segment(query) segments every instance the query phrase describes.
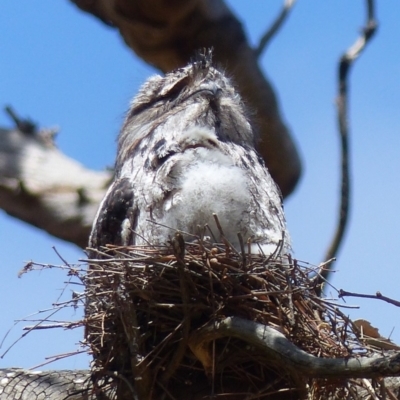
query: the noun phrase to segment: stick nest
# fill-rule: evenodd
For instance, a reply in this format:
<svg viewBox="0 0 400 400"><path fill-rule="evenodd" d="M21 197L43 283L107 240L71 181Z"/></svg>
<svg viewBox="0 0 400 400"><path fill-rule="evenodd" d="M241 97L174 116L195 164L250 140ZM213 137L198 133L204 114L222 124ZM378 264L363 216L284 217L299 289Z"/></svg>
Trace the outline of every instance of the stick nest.
<svg viewBox="0 0 400 400"><path fill-rule="evenodd" d="M201 343L202 332L229 317L239 318L272 327L305 352L319 357L340 358L365 355L369 352L360 344L357 330L335 304L317 296L316 279L318 268L297 261L288 256L281 257L257 255L244 252L239 253L228 245L220 246L203 242L185 243L178 233L168 247L109 247L98 250L90 250L90 264L85 280L87 301L86 312L86 338L94 356L93 375L99 390L110 385L123 386L126 393L134 392L139 399L209 398L213 395L225 399L293 399L307 397L311 399L350 398L355 386L361 383L308 378L286 367L284 362L272 359L240 336L215 338Z"/></svg>

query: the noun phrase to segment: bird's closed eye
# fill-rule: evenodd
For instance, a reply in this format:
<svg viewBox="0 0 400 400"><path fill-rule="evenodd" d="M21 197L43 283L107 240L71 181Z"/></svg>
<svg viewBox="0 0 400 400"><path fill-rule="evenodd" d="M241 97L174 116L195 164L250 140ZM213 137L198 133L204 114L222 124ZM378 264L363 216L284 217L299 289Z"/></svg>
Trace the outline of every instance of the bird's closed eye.
<svg viewBox="0 0 400 400"><path fill-rule="evenodd" d="M176 99L180 94L187 86L190 78L187 76L185 76L180 79L171 83L171 84L165 86L160 93L152 98L148 101L144 103L140 103L130 111L129 118L131 118L139 114L143 111L152 107L156 107L160 101L172 101Z"/></svg>
<svg viewBox="0 0 400 400"><path fill-rule="evenodd" d="M182 90L188 86L189 82L189 76L185 76L180 79L174 82L169 85L166 85L160 93L159 99L173 99L177 97L182 91Z"/></svg>

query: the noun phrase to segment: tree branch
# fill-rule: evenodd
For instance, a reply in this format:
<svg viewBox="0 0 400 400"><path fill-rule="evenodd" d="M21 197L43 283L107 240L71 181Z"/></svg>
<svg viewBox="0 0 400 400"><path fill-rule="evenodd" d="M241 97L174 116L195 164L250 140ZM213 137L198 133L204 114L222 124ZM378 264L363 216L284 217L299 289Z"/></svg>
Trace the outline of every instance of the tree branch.
<svg viewBox="0 0 400 400"><path fill-rule="evenodd" d="M339 298L348 297L352 297L365 298L381 300L393 305L397 306L395 307L400 307L400 301L398 301L382 295L379 291L374 295L366 294L356 293L345 291L341 288L339 291Z"/></svg>
<svg viewBox="0 0 400 400"><path fill-rule="evenodd" d="M209 349L211 342L220 338L228 337L240 339L257 348L258 352L269 358L275 367L281 366L297 375L302 374L307 377L322 378L372 378L392 376L400 376L400 353L393 352L385 356L342 358L320 358L307 353L296 346L282 334L273 328L251 321L236 317L229 317L221 321L206 326L193 333L189 340L189 346L198 359L202 362L206 370L210 368L209 364L212 359Z"/></svg>
<svg viewBox="0 0 400 400"><path fill-rule="evenodd" d="M374 0L366 0L367 14L367 20L363 30L362 34L356 41L342 56L339 63L338 88L338 93L337 106L339 129L341 144L341 199L339 212L338 225L333 238L324 258L325 260L329 260L335 257L342 243L348 220L350 201L350 179L349 142L348 105L348 77L351 67L356 59L363 51L375 32L377 25L374 15ZM320 284L327 280L331 271L331 263L330 268L326 268L321 271Z"/></svg>
<svg viewBox="0 0 400 400"><path fill-rule="evenodd" d="M17 129L9 130L0 128L0 207L8 214L40 228L57 237L76 244L82 248L86 248L91 225L100 202L111 178L111 173L91 171L72 159L65 156L53 144L53 133L45 130L40 131L32 130L28 134Z"/></svg>
<svg viewBox="0 0 400 400"><path fill-rule="evenodd" d="M271 327L237 317L228 317L223 320L207 325L193 333L189 338L189 346L194 354L203 364L206 371L210 369L213 363L212 342L221 338L237 338L256 348L259 355L269 360L273 368L282 368L291 374L305 378L323 378L346 379L365 378L369 379L400 376L400 353L392 351L370 357L334 358L320 358L307 353L296 346L282 334ZM46 399L53 400L63 400L67 398L73 400L84 400L97 399L96 394L93 390L90 378L90 371L56 371L36 372L14 368L0 370L0 400L11 400L18 398L40 399L38 393L44 394ZM398 391L400 380L396 378L390 378L386 381L386 389ZM114 398L111 389L102 391L103 400ZM186 394L190 392L187 386ZM360 393L358 398L363 398Z"/></svg>
<svg viewBox="0 0 400 400"><path fill-rule="evenodd" d="M128 46L134 50L143 60L164 72L186 65L198 49L214 47L214 59L225 68L233 76L237 86L250 110L255 113L255 123L259 126L260 140L258 148L275 180L280 187L284 196L290 194L298 181L301 171L300 159L292 139L281 117L275 94L270 84L259 68L256 52L249 45L241 24L228 8L223 0L176 0L172 2L164 2L157 0L140 1L124 0L100 0L96 1L80 0L70 0L80 8L117 27Z"/></svg>
<svg viewBox="0 0 400 400"><path fill-rule="evenodd" d="M33 371L14 368L0 369L0 400L28 399L37 400L41 399L52 400L83 400L96 399L97 397L91 395L87 389L90 377L90 372L77 370L73 371L66 370L54 371ZM112 398L108 397L103 399L105 400Z"/></svg>
<svg viewBox="0 0 400 400"><path fill-rule="evenodd" d="M262 37L258 46L255 51L258 58L259 58L266 48L274 36L275 36L286 20L290 12L296 1L297 0L284 0L284 4L282 9L280 13L271 26Z"/></svg>

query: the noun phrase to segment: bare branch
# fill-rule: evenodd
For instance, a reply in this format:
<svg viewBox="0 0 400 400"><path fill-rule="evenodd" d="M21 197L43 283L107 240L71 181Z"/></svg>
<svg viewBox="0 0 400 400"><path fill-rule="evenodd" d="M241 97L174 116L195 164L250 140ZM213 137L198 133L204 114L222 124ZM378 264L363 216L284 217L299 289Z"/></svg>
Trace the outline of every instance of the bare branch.
<svg viewBox="0 0 400 400"><path fill-rule="evenodd" d="M365 298L381 300L393 305L397 306L395 307L400 307L400 301L398 301L382 295L378 290L375 295L365 294L356 293L345 291L341 289L339 291L339 298L348 297L352 297Z"/></svg>
<svg viewBox="0 0 400 400"><path fill-rule="evenodd" d="M82 248L86 247L91 225L100 202L105 193L108 183L111 178L111 172L98 172L87 169L76 161L67 157L56 148L53 142L53 131L43 130L27 133L17 129L0 129L0 208L10 215L20 219L42 229L55 236L76 244Z"/></svg>
<svg viewBox="0 0 400 400"><path fill-rule="evenodd" d="M66 353L56 355L48 357L46 357L46 361L34 366L35 367L29 368L32 369L37 369L44 366L52 363L56 361L77 355L87 353L86 349L82 350L77 350Z"/></svg>
<svg viewBox="0 0 400 400"><path fill-rule="evenodd" d="M320 378L334 377L339 378L368 378L392 376L400 376L400 353L393 352L386 356L357 357L347 358L320 358L307 353L296 346L282 334L273 328L251 321L235 317L229 317L221 321L209 324L192 334L189 341L189 346L198 359L207 365L209 357L209 344L216 339L227 337L234 337L256 347L258 351L269 357L273 361L285 368L309 377Z"/></svg>
<svg viewBox="0 0 400 400"><path fill-rule="evenodd" d="M90 372L77 370L73 371L33 371L14 368L0 369L0 400L12 400L17 398L21 398L36 400L40 399L55 400L69 399L74 400L83 400L96 399L96 395L89 390L90 382ZM103 398L104 400L111 399L112 396Z"/></svg>
<svg viewBox="0 0 400 400"><path fill-rule="evenodd" d="M271 26L262 37L258 46L255 50L256 57L259 58L265 50L267 46L283 25L296 1L297 0L285 0L283 7L280 13L275 20Z"/></svg>
<svg viewBox="0 0 400 400"><path fill-rule="evenodd" d="M23 396L19 398L28 398L33 400L37 400L44 397L49 400L63 400L67 399L76 400L93 400L98 399L96 392L93 388L91 381L91 375L89 370L77 370L73 371L67 370L34 371L15 368L8 368L6 369L0 369L0 400L13 400L18 396ZM385 386L387 399L397 399L395 392L398 393L400 383L398 378L388 378L380 383ZM115 394L111 388L107 391L102 391L102 399L106 400L115 399ZM353 394L357 397L351 397L363 399L368 397L362 395L362 388L359 392ZM204 396L192 397L196 399L204 398ZM295 397L289 396L292 400Z"/></svg>
<svg viewBox="0 0 400 400"><path fill-rule="evenodd" d="M79 321L75 323L72 322L58 323L49 324L45 325L24 326L23 330L28 330L30 331L35 330L39 330L52 329L57 328L70 329L76 326L82 326L82 323L83 322Z"/></svg>
<svg viewBox="0 0 400 400"><path fill-rule="evenodd" d="M342 56L339 63L338 90L339 92L337 100L338 119L341 144L341 197L338 224L333 238L324 258L326 260L331 259L335 257L342 243L348 220L351 188L350 190L349 153L349 142L348 138L349 134L348 117L348 76L350 68L355 60L363 51L375 32L377 25L374 15L374 0L366 0L367 12L367 20L361 35L356 41ZM331 269L326 267L321 273L321 281L328 279Z"/></svg>

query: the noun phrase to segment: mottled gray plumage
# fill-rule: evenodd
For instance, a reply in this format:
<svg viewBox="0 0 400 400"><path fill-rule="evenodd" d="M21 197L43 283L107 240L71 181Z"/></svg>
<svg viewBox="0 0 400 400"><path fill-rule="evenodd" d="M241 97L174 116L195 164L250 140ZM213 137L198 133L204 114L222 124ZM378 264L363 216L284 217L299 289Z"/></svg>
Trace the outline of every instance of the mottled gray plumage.
<svg viewBox="0 0 400 400"><path fill-rule="evenodd" d="M198 226L209 225L217 237L219 235L212 213L217 214L226 238L235 246L239 247L237 233L241 232L244 239L252 237L254 251L258 251L258 243L266 253L272 253L283 238L283 252L290 251L290 240L286 228L280 193L259 155L254 151L255 138L242 101L229 79L220 71L212 66L209 57L205 56L198 61L169 73L165 77L157 76L151 77L142 87L132 103L119 136L115 178L102 203L94 223L89 245L93 248L107 244L127 245L134 244L165 244L176 232L166 227L194 234L198 233ZM186 240L193 239L187 235Z"/></svg>

